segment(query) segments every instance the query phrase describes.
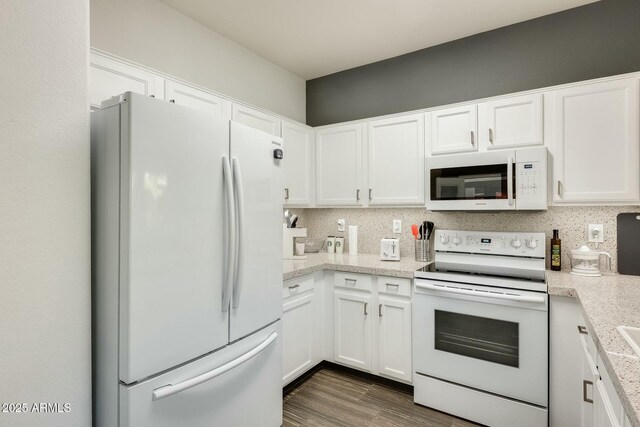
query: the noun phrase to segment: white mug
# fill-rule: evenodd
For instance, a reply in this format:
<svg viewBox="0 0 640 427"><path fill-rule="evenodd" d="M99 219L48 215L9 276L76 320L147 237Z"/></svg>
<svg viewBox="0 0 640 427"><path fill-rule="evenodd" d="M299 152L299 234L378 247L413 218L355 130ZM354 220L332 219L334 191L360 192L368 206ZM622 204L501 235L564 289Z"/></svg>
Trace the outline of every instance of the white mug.
<svg viewBox="0 0 640 427"><path fill-rule="evenodd" d="M335 253L338 254L342 254L344 250L344 237L336 237L335 240Z"/></svg>
<svg viewBox="0 0 640 427"><path fill-rule="evenodd" d="M335 244L336 240L335 236L328 236L326 242L326 247L327 253L334 253L335 251Z"/></svg>

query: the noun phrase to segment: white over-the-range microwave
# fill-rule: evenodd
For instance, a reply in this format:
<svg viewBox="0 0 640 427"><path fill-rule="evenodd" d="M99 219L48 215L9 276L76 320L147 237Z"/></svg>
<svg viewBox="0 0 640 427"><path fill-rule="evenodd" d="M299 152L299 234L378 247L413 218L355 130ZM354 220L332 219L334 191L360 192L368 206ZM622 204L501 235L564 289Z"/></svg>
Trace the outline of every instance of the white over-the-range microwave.
<svg viewBox="0 0 640 427"><path fill-rule="evenodd" d="M466 211L488 210L493 211L524 210L547 210L547 159L548 153L545 147L479 153L436 156L427 159L427 197L426 206L427 210Z"/></svg>

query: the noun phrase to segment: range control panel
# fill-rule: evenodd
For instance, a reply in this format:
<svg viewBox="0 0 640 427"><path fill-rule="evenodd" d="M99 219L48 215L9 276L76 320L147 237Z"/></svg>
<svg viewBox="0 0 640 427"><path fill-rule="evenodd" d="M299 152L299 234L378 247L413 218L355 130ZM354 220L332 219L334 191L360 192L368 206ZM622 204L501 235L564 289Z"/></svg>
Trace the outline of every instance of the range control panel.
<svg viewBox="0 0 640 427"><path fill-rule="evenodd" d="M527 257L544 258L546 253L545 246L546 239L544 233L498 232L485 232L450 230L436 230L434 246L435 251L447 252L456 252L478 254L484 254L503 255Z"/></svg>

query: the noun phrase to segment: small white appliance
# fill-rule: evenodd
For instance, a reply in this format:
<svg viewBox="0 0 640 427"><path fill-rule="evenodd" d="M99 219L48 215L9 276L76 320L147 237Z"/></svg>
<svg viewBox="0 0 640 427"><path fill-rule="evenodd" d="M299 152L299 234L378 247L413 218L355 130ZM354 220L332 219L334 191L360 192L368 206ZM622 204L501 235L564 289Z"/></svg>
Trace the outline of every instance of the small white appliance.
<svg viewBox="0 0 640 427"><path fill-rule="evenodd" d="M571 250L570 252L571 274L580 276L591 277L598 277L602 275L600 268L600 261L603 256L608 260L608 271L612 271L611 264L611 257L609 253L590 249L588 246L584 245L579 248Z"/></svg>
<svg viewBox="0 0 640 427"><path fill-rule="evenodd" d="M547 210L547 161L548 153L546 147L504 150L482 153L458 154L431 157L427 159L427 195L426 208L430 210L463 211L489 210L496 211L521 210Z"/></svg>
<svg viewBox="0 0 640 427"><path fill-rule="evenodd" d="M93 369L94 425L128 427L281 426L282 420L281 290L282 286L282 190L281 139L205 112L129 92L107 102L91 114L93 225Z"/></svg>
<svg viewBox="0 0 640 427"><path fill-rule="evenodd" d="M470 420L495 427L533 427L548 426L548 300L545 276L545 233L519 233L436 230L435 235L435 262L415 273L413 309L413 330L414 402Z"/></svg>
<svg viewBox="0 0 640 427"><path fill-rule="evenodd" d="M399 261L400 259L399 238L382 238L380 244L380 259L384 261Z"/></svg>

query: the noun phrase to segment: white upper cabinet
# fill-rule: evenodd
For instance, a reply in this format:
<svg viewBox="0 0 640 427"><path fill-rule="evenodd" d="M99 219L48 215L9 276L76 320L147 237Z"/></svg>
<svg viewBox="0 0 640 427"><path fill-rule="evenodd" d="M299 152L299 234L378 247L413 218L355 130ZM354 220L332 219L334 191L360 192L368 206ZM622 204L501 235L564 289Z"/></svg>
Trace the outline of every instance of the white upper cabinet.
<svg viewBox="0 0 640 427"><path fill-rule="evenodd" d="M90 58L89 79L89 100L91 108L99 108L102 101L121 94L128 91L157 98L164 99L164 78L142 69L100 54L96 52L91 52Z"/></svg>
<svg viewBox="0 0 640 427"><path fill-rule="evenodd" d="M315 165L314 164L314 132L312 128L292 123L287 121L282 121L282 135L284 146L284 157L283 161L284 171L284 202L285 206L300 207L307 207L313 204L313 181Z"/></svg>
<svg viewBox="0 0 640 427"><path fill-rule="evenodd" d="M214 113L218 117L230 119L231 115L231 103L225 99L189 85L166 79L165 86L166 99L177 104L184 105L196 109Z"/></svg>
<svg viewBox="0 0 640 427"><path fill-rule="evenodd" d="M429 153L436 154L477 151L477 104L463 106L433 111L427 114L427 130Z"/></svg>
<svg viewBox="0 0 640 427"><path fill-rule="evenodd" d="M232 120L263 131L275 136L281 136L281 119L261 111L242 105L233 103Z"/></svg>
<svg viewBox="0 0 640 427"><path fill-rule="evenodd" d="M422 205L424 201L424 175L425 171L424 136L424 114L416 114L369 122L367 135L368 139L367 149L368 153L368 190L367 197L370 205Z"/></svg>
<svg viewBox="0 0 640 427"><path fill-rule="evenodd" d="M621 79L599 83L577 86L551 92L554 101L547 103L553 106L553 141L548 145L553 158L553 176L552 185L553 203L558 204L615 204L638 203L640 182L639 169L638 129L639 125L638 108L638 79Z"/></svg>
<svg viewBox="0 0 640 427"><path fill-rule="evenodd" d="M500 99L484 103L479 105L479 139L481 147L487 150L521 146L543 145L543 94L534 94Z"/></svg>
<svg viewBox="0 0 640 427"><path fill-rule="evenodd" d="M364 196L361 192L362 135L362 127L359 123L354 125L346 125L324 128L316 131L316 206L360 206Z"/></svg>

